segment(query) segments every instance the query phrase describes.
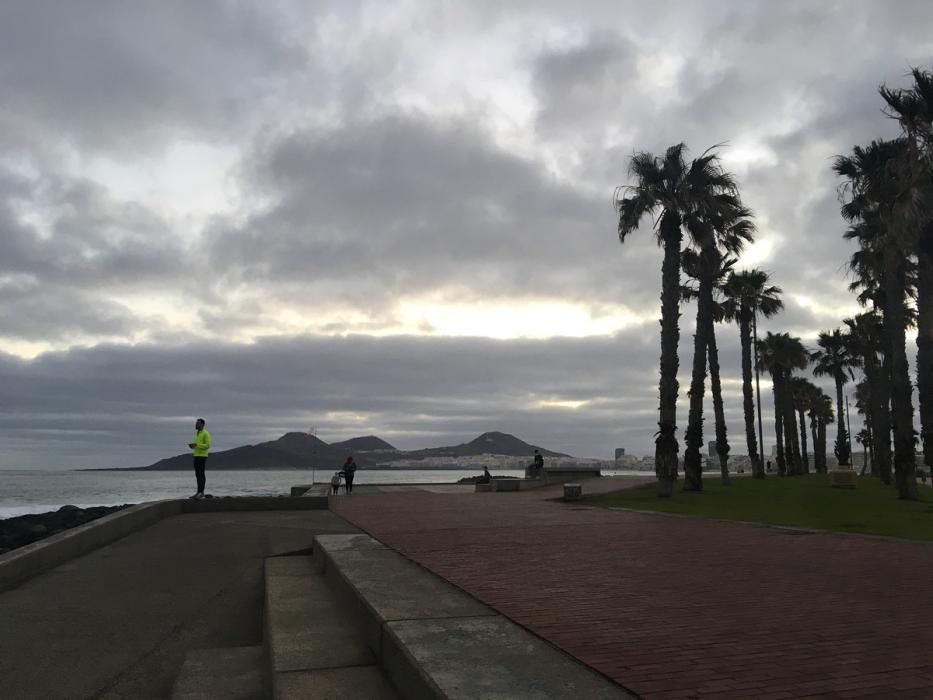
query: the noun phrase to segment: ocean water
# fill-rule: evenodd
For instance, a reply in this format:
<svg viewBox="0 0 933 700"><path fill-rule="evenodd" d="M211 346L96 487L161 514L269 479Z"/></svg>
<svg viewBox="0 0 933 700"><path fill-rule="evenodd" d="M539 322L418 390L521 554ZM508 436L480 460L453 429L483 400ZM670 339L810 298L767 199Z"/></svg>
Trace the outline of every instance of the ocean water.
<svg viewBox="0 0 933 700"><path fill-rule="evenodd" d="M190 496L196 491L193 471L121 471L99 472L37 470L0 470L0 518L56 510L66 504L82 507L116 505ZM288 494L292 485L310 483L312 475L311 470L212 471L207 469L207 492L215 496L272 495ZM478 475L480 470L358 470L354 484L454 483L463 476ZM321 470L314 473L317 482L328 482L333 472ZM491 470L494 475L523 476L520 470ZM623 474L640 472L613 472L604 473Z"/></svg>

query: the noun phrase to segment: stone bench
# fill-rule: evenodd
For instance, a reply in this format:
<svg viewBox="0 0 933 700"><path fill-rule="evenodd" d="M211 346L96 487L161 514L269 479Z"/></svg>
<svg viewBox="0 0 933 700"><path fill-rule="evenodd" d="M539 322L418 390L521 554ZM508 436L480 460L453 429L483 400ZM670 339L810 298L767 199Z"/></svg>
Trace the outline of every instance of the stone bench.
<svg viewBox="0 0 933 700"><path fill-rule="evenodd" d="M582 485L578 483L567 483L563 485L563 501L577 501L582 495Z"/></svg>

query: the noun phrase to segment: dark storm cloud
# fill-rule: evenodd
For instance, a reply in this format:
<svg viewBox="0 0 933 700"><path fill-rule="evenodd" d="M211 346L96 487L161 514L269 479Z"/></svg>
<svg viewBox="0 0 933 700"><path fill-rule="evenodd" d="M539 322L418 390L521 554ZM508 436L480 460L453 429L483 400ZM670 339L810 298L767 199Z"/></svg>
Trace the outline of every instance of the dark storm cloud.
<svg viewBox="0 0 933 700"><path fill-rule="evenodd" d="M305 55L291 40L281 17L260 11L258 6L240 2L190 3L176 1L129 4L107 0L78 3L64 1L5 3L0 11L0 85L5 99L0 115L0 144L4 137L39 144L48 138L72 140L84 147L113 147L129 150L145 150L177 137L210 136L251 115L257 81L274 80L277 75L302 68Z"/></svg>
<svg viewBox="0 0 933 700"><path fill-rule="evenodd" d="M639 50L633 42L615 33L600 31L589 37L583 45L570 48L544 51L535 58L533 65L534 88L540 103L538 125L542 130L561 129L585 134L592 127L605 128L608 114L614 120L621 116L616 111L627 112L648 97L637 88Z"/></svg>
<svg viewBox="0 0 933 700"><path fill-rule="evenodd" d="M104 188L87 181L54 177L38 178L21 177L0 168L0 337L32 341L60 341L89 337L125 337L145 328L156 319L138 316L116 298L128 291L137 294L162 290L184 280L190 267L188 251L171 237L167 223L145 206L113 199Z"/></svg>
<svg viewBox="0 0 933 700"><path fill-rule="evenodd" d="M94 467L94 462L71 460L71 454L106 454L101 465L122 466L150 462L183 446L193 414L207 414L219 447L263 440L316 423L322 438L334 440L374 431L404 449L460 442L486 430L507 430L527 439L580 455L604 455L622 434L642 441L651 429L640 417L641 406L656 392L653 367L657 348L639 331L625 336L579 340L511 341L401 337L372 337L265 339L249 345L199 344L172 347L107 345L47 354L28 362L7 356L0 360L0 380L5 388L0 414L0 450L6 467L22 463ZM540 409L537 402L555 400L594 400L593 409ZM121 444L95 453L92 445L119 435ZM33 439L43 448L31 457L25 450ZM576 434L581 427L590 433L583 439ZM358 414L366 417L358 423L351 416ZM48 430L49 440L36 433Z"/></svg>
<svg viewBox="0 0 933 700"><path fill-rule="evenodd" d="M496 147L482 131L459 120L435 123L424 117L399 115L373 121L353 121L335 129L309 129L286 134L258 145L247 179L251 190L274 202L237 227L214 225L209 238L218 281L260 283L269 289L299 281L317 297L376 307L402 296L458 287L477 299L502 294L602 303L636 298L645 286L634 265L631 274L617 274L625 255L657 255L650 245L635 246L630 252L613 248L614 215L606 197L595 198L551 177L539 164Z"/></svg>

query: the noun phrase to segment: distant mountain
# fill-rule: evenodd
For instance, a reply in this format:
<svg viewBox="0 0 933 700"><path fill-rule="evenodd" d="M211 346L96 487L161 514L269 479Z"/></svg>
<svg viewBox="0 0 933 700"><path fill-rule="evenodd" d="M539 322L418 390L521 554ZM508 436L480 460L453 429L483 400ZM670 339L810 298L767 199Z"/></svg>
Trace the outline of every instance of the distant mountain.
<svg viewBox="0 0 933 700"><path fill-rule="evenodd" d="M351 452L372 451L396 451L395 447L380 438L371 435L369 436L357 437L341 442L331 444L331 447Z"/></svg>
<svg viewBox="0 0 933 700"><path fill-rule="evenodd" d="M499 432L488 432L465 444L412 451L400 451L387 442L375 436L365 436L330 444L306 433L290 432L275 440L210 453L208 468L214 470L277 469L307 469L314 465L320 468L339 467L350 453L360 468L371 468L396 460L415 460L463 457L490 454L530 458L536 448L546 457L569 457L567 455L531 445L512 435ZM189 470L193 467L190 452L160 460L148 466L133 468L137 470Z"/></svg>
<svg viewBox="0 0 933 700"><path fill-rule="evenodd" d="M513 435L499 432L487 432L467 443L463 443L455 446L441 447L403 453L406 458L433 457L457 457L476 456L484 454L490 454L521 457L530 457L536 448L545 457L570 457L565 454L551 451L525 442Z"/></svg>

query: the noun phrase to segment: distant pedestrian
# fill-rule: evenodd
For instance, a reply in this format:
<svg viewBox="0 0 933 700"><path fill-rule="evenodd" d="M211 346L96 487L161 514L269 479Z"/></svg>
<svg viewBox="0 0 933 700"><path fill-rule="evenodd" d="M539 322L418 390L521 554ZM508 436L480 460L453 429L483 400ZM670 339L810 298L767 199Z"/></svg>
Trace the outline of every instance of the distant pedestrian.
<svg viewBox="0 0 933 700"><path fill-rule="evenodd" d="M544 462L543 457L536 448L534 451L534 463L533 461L535 476L542 476L544 467Z"/></svg>
<svg viewBox="0 0 933 700"><path fill-rule="evenodd" d="M205 420L202 418L197 418L195 425L195 431L194 442L187 444L193 451L193 464L196 478L197 490L192 498L201 499L205 497L204 493L206 481L205 472L207 459L211 443L211 437L205 426Z"/></svg>
<svg viewBox="0 0 933 700"><path fill-rule="evenodd" d="M353 460L352 456L348 456L342 468L342 472L345 480L345 489L348 494L352 493L354 476L357 469L357 466Z"/></svg>
<svg viewBox="0 0 933 700"><path fill-rule="evenodd" d="M331 479L332 490L332 494L336 496L339 492L339 489L341 476L341 472L337 470L334 474Z"/></svg>

